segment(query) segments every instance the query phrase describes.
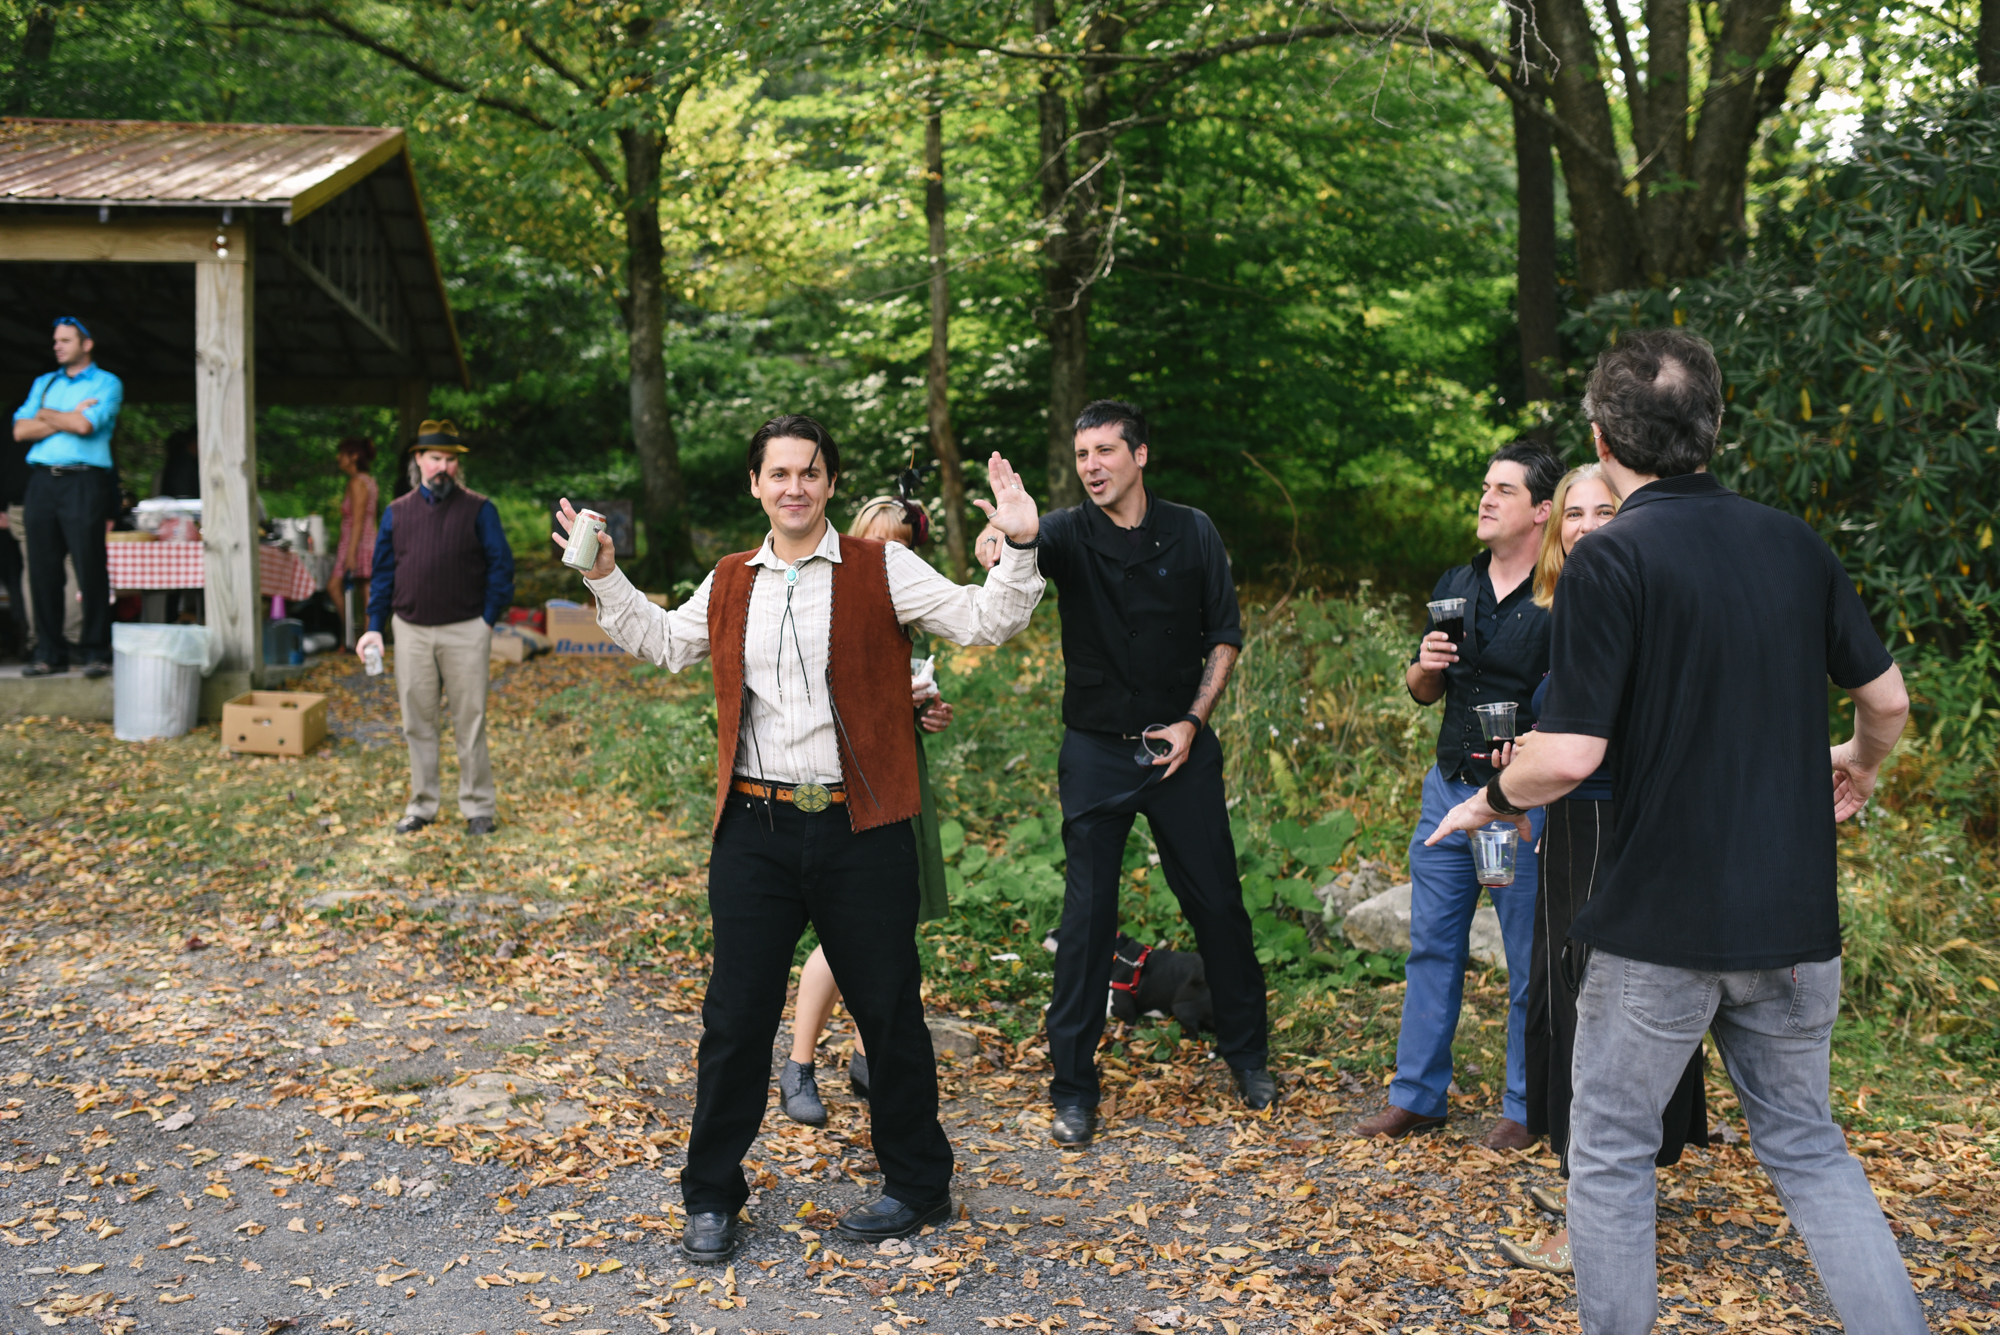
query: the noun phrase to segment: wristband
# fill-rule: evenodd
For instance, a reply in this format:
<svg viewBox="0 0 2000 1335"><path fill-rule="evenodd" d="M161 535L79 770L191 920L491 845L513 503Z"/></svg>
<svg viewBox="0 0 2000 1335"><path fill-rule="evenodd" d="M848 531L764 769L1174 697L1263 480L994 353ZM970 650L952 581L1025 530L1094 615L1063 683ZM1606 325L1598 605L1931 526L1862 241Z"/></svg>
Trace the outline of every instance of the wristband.
<svg viewBox="0 0 2000 1335"><path fill-rule="evenodd" d="M1487 801L1497 814L1510 817L1520 816L1527 813L1527 809L1514 806L1506 798L1500 786L1500 777L1497 773L1486 788L1485 793Z"/></svg>
<svg viewBox="0 0 2000 1335"><path fill-rule="evenodd" d="M1032 550L1038 548L1041 544L1039 532L1036 538L1025 544L1016 542L1009 536L1003 535L1005 546L1017 550Z"/></svg>
<svg viewBox="0 0 2000 1335"><path fill-rule="evenodd" d="M1188 722L1194 725L1198 734L1204 724L1204 720L1192 712L1183 715L1177 722Z"/></svg>

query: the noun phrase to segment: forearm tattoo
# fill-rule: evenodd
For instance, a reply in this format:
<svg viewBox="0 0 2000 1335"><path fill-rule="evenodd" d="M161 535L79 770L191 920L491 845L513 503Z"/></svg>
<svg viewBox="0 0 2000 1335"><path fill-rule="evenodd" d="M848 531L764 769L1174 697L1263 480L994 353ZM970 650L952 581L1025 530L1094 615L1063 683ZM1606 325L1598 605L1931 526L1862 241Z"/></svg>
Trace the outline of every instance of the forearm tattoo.
<svg viewBox="0 0 2000 1335"><path fill-rule="evenodd" d="M1239 655L1239 650L1235 645L1219 644L1213 647L1205 662L1196 698L1190 711L1204 720L1208 719L1225 686Z"/></svg>

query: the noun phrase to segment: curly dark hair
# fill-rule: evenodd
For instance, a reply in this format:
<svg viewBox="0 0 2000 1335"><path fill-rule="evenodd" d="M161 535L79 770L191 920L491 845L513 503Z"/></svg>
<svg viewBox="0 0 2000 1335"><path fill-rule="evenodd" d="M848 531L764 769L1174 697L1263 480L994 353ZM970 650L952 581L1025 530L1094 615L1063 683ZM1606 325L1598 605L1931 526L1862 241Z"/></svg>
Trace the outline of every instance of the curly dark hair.
<svg viewBox="0 0 2000 1335"><path fill-rule="evenodd" d="M1723 404L1721 374L1710 343L1677 328L1623 331L1614 345L1601 354L1590 376L1582 407L1587 418L1600 428L1610 452L1620 464L1642 475L1666 478L1694 473L1708 464L1716 446Z"/></svg>
<svg viewBox="0 0 2000 1335"><path fill-rule="evenodd" d="M365 472L372 468L376 455L376 447L366 438L350 435L339 442L336 449L336 456L346 456L354 459L359 470Z"/></svg>

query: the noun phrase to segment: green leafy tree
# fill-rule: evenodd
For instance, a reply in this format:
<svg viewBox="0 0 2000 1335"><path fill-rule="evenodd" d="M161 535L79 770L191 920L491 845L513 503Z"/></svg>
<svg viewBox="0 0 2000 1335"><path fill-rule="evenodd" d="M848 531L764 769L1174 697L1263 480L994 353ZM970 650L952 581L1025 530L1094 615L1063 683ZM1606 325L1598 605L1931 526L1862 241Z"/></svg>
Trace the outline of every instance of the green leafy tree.
<svg viewBox="0 0 2000 1335"><path fill-rule="evenodd" d="M1805 517L1832 543L1886 631L1907 645L1924 636L1952 649L1980 632L2000 598L2000 306L1993 299L2000 263L2000 89L1982 89L1937 107L1911 110L1906 125L1860 139L1853 160L1815 175L1805 199L1767 234L1744 267L1668 288L1603 298L1591 309L1589 320L1604 337L1635 325L1683 324L1713 341L1727 380L1728 408L1716 472L1745 495Z"/></svg>
<svg viewBox="0 0 2000 1335"><path fill-rule="evenodd" d="M695 0L544 4L531 0L407 0L391 4L336 0L302 4L276 0L232 0L238 8L360 47L436 92L431 125L467 127L476 116L484 123L464 135L484 158L483 169L509 197L499 206L519 214L524 235L539 231L542 254L568 252L588 264L606 236L622 243L612 269L627 338L630 433L643 481L642 515L651 536L650 575L659 578L693 569L680 447L667 397L664 328L672 295L662 223L662 202L688 193L697 173L666 171L677 127L703 82L742 68L786 31L767 17Z"/></svg>

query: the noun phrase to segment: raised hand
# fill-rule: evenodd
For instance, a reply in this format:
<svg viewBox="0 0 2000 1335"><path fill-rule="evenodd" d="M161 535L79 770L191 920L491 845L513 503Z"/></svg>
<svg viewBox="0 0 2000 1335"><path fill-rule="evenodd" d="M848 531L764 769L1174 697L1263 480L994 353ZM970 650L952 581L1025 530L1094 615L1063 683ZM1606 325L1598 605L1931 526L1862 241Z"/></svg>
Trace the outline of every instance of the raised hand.
<svg viewBox="0 0 2000 1335"><path fill-rule="evenodd" d="M599 532L598 537L599 549L596 561L585 577L598 579L605 578L615 570L615 544L608 532ZM550 535L559 546L566 547L578 513L565 497L559 501L558 524L562 531Z"/></svg>
<svg viewBox="0 0 2000 1335"><path fill-rule="evenodd" d="M991 455L988 465L988 475L994 498L992 503L979 499L973 502L986 514L989 525L1017 543L1024 544L1032 542L1039 532L1039 515L1034 503L1014 468L996 451Z"/></svg>

